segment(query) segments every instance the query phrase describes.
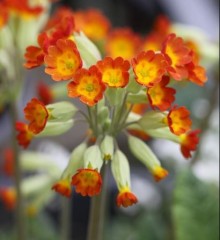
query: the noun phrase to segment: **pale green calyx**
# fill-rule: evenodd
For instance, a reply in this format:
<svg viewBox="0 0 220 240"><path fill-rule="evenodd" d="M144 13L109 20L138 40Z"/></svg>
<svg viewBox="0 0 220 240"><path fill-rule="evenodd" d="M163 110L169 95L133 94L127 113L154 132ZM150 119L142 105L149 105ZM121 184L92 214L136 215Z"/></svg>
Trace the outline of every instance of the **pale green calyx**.
<svg viewBox="0 0 220 240"><path fill-rule="evenodd" d="M152 111L148 111L138 120L138 124L144 129L146 130L151 129L155 129L165 127L167 126L166 122L163 120L166 118L167 114L166 112Z"/></svg>
<svg viewBox="0 0 220 240"><path fill-rule="evenodd" d="M129 147L134 156L146 166L151 171L153 171L157 166L161 166L160 162L155 155L151 150L143 141L136 137L130 136L129 135L128 140Z"/></svg>
<svg viewBox="0 0 220 240"><path fill-rule="evenodd" d="M142 85L138 84L136 80L135 81L135 76L133 71L131 68L129 71L129 82L126 88L128 92L135 94L137 94L143 87ZM145 93L145 97L146 99L146 95Z"/></svg>
<svg viewBox="0 0 220 240"><path fill-rule="evenodd" d="M60 135L66 132L72 128L74 123L73 119L71 119L67 121L53 122L47 122L45 127L43 131L36 135L34 136L38 137L51 136L55 136Z"/></svg>
<svg viewBox="0 0 220 240"><path fill-rule="evenodd" d="M126 91L126 89L124 88L116 88L110 87L106 90L105 94L108 101L111 106L115 106L120 104L121 103L123 98Z"/></svg>
<svg viewBox="0 0 220 240"><path fill-rule="evenodd" d="M118 187L118 189L122 189L122 188L126 187L130 188L130 169L127 157L125 155L122 151L118 150L116 150L113 158L111 162L111 170L114 178Z"/></svg>
<svg viewBox="0 0 220 240"><path fill-rule="evenodd" d="M50 121L54 121L52 122L58 121L58 122L62 121L66 121L72 119L76 112L77 112L77 108L71 103L66 101L62 101L60 102L59 102L47 105L46 107L50 114L49 122Z"/></svg>
<svg viewBox="0 0 220 240"><path fill-rule="evenodd" d="M85 142L83 142L79 145L72 151L69 162L63 173L61 178L63 179L68 178L75 174L75 173L78 169L83 168L84 164L83 159L84 152L86 151L87 145Z"/></svg>
<svg viewBox="0 0 220 240"><path fill-rule="evenodd" d="M108 107L104 106L99 108L101 109L98 111L98 122L101 124L103 124L107 119L109 115L109 111Z"/></svg>
<svg viewBox="0 0 220 240"><path fill-rule="evenodd" d="M79 51L80 55L84 61L86 65L86 67L90 67L91 65L95 65L98 60L101 60L101 55L98 49L91 40L89 40L83 32L79 32L81 33L74 33L74 42L76 43L78 51Z"/></svg>
<svg viewBox="0 0 220 240"><path fill-rule="evenodd" d="M101 153L102 151L102 156L104 160L111 160L113 156L114 150L114 138L112 136L106 135L100 145Z"/></svg>
<svg viewBox="0 0 220 240"><path fill-rule="evenodd" d="M88 168L97 169L99 172L103 164L103 160L101 154L101 152L98 146L96 145L94 145L90 147L86 149L86 150L83 157L84 164L84 168Z"/></svg>

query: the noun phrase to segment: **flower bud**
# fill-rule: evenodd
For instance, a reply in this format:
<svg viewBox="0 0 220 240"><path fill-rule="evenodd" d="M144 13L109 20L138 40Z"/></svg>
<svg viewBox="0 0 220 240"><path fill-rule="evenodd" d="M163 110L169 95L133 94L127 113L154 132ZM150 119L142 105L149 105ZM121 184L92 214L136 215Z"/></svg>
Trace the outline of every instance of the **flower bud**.
<svg viewBox="0 0 220 240"><path fill-rule="evenodd" d="M71 119L75 114L77 112L77 108L71 103L66 101L61 101L63 102L59 102L47 105L46 107L50 114L49 122L50 121L54 121L52 122L59 121L57 122L63 121L67 121Z"/></svg>
<svg viewBox="0 0 220 240"><path fill-rule="evenodd" d="M158 181L162 179L167 176L168 172L164 169L161 167L161 163L160 162L148 146L141 140L135 137L131 136L130 135L128 139L129 147L134 156L144 164L149 170L153 175L156 181Z"/></svg>
<svg viewBox="0 0 220 240"><path fill-rule="evenodd" d="M97 145L94 145L90 147L86 149L86 150L83 157L84 161L84 168L88 168L97 169L99 173L102 166L103 162L100 149L99 148Z"/></svg>
<svg viewBox="0 0 220 240"><path fill-rule="evenodd" d="M126 157L122 151L118 150L116 150L116 151L113 158L111 162L111 169L112 173L117 185L119 190L124 188L126 187L130 188L130 169L127 157Z"/></svg>
<svg viewBox="0 0 220 240"><path fill-rule="evenodd" d="M166 114L165 112L153 111L148 111L140 118L138 122L141 127L146 130L151 129L155 129L167 126L167 125L164 121L165 116L166 118Z"/></svg>
<svg viewBox="0 0 220 240"><path fill-rule="evenodd" d="M34 136L38 137L51 136L55 136L60 135L66 132L72 128L74 123L75 122L71 119L67 121L55 122L47 122L47 123L43 131L36 135Z"/></svg>
<svg viewBox="0 0 220 240"><path fill-rule="evenodd" d="M106 135L101 143L100 147L101 149L102 155L104 160L111 160L113 156L114 150L114 138L112 136Z"/></svg>

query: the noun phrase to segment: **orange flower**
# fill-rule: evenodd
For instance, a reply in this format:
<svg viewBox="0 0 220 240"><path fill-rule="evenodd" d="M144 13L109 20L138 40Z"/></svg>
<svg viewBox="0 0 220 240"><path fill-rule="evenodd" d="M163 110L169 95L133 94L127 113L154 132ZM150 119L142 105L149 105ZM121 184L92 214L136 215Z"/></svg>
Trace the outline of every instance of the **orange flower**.
<svg viewBox="0 0 220 240"><path fill-rule="evenodd" d="M166 170L160 166L158 166L154 168L152 172L152 173L154 177L155 181L158 181L156 182L160 181L166 177L167 177L168 173L169 174L167 170Z"/></svg>
<svg viewBox="0 0 220 240"><path fill-rule="evenodd" d="M165 37L160 34L156 32L153 32L149 34L144 38L143 43L142 51L146 51L150 50L157 51L161 50L163 41L164 41Z"/></svg>
<svg viewBox="0 0 220 240"><path fill-rule="evenodd" d="M129 80L129 75L128 71L130 67L130 65L128 61L126 59L124 62L123 58L119 57L113 60L112 58L108 57L105 58L105 59L98 62L97 65L97 66L102 74L102 81L108 85L110 87L125 87L127 84Z"/></svg>
<svg viewBox="0 0 220 240"><path fill-rule="evenodd" d="M149 140L150 136L145 133L144 131L136 129L129 129L131 128L127 129L127 130L129 133L130 134L133 136L135 136L143 140L144 141L145 141Z"/></svg>
<svg viewBox="0 0 220 240"><path fill-rule="evenodd" d="M132 59L132 64L134 72L136 77L136 81L141 84L148 87L152 87L153 86L157 83L161 81L162 77L166 72L166 69L167 65L165 60L162 54L159 53L157 54L152 51L148 51L146 52L142 52L138 54L137 58Z"/></svg>
<svg viewBox="0 0 220 240"><path fill-rule="evenodd" d="M41 132L44 129L48 119L49 115L48 111L42 102L35 98L32 98L27 104L25 108L24 109L25 118L30 122L28 126L28 129L35 134L37 134Z"/></svg>
<svg viewBox="0 0 220 240"><path fill-rule="evenodd" d="M107 39L106 46L106 55L110 56L113 58L119 57L119 56L125 59L129 60L134 57L137 53L141 45L141 38L130 29L128 28L117 28L110 33Z"/></svg>
<svg viewBox="0 0 220 240"><path fill-rule="evenodd" d="M49 85L46 84L42 82L40 82L37 86L37 92L40 99L43 103L45 105L47 105L53 102L54 98L53 93Z"/></svg>
<svg viewBox="0 0 220 240"><path fill-rule="evenodd" d="M192 122L189 116L190 116L190 112L184 107L176 107L176 106L172 108L167 116L167 119L168 125L171 131L172 132L177 135L180 135L186 132L191 129Z"/></svg>
<svg viewBox="0 0 220 240"><path fill-rule="evenodd" d="M26 60L26 62L24 65L26 68L31 69L35 67L37 67L43 64L44 62L44 57L47 52L47 49L49 45L49 39L46 33L40 33L38 37L38 41L39 47L35 46L30 46L26 48L26 52L24 56Z"/></svg>
<svg viewBox="0 0 220 240"><path fill-rule="evenodd" d="M190 49L186 47L184 43L182 38L178 37L176 37L176 35L172 33L168 35L167 39L164 41L163 45L162 52L165 56L169 65L170 66L166 69L172 77L176 80L182 80L182 79L187 77L188 75L187 71L185 68L185 64L187 64L191 62L192 61L192 57L190 53Z"/></svg>
<svg viewBox="0 0 220 240"><path fill-rule="evenodd" d="M92 106L96 104L103 96L103 92L105 91L105 86L102 82L101 80L102 76L97 67L95 66L91 66L88 70L86 69L80 69L76 74L74 77L74 81L70 82L67 87L68 89L68 96L71 97L79 97L82 102L90 106Z"/></svg>
<svg viewBox="0 0 220 240"><path fill-rule="evenodd" d="M87 9L89 10L75 12L74 16L76 24L76 27L78 31L83 31L87 37L88 37L93 40L101 40L105 39L108 33L111 26L111 25L108 19L104 16L102 12L96 9Z"/></svg>
<svg viewBox="0 0 220 240"><path fill-rule="evenodd" d="M70 180L65 179L61 179L61 180L57 182L57 183L53 185L52 189L64 196L69 197L70 197L72 192L71 185L69 181Z"/></svg>
<svg viewBox="0 0 220 240"><path fill-rule="evenodd" d="M147 93L149 99L150 105L151 103L152 108L156 107L160 109L162 111L164 111L171 107L171 105L174 101L175 99L174 94L176 93L175 89L167 87L166 87L170 80L168 76L163 76L162 81L150 88L148 88Z"/></svg>
<svg viewBox="0 0 220 240"><path fill-rule="evenodd" d="M96 170L90 169L80 169L72 178L72 185L76 186L75 187L76 192L81 194L83 196L93 196L99 194L101 190L102 181L101 176Z"/></svg>
<svg viewBox="0 0 220 240"><path fill-rule="evenodd" d="M75 44L72 40L59 39L56 43L56 45L54 46L50 46L48 49L48 53L45 57L45 62L47 65L45 72L51 75L52 79L56 81L64 80L68 80L73 77L77 70L81 68L82 66L82 61L80 57L80 55Z"/></svg>
<svg viewBox="0 0 220 240"><path fill-rule="evenodd" d="M16 122L16 130L18 131L17 140L20 146L24 146L22 147L27 148L31 141L34 136L33 132L30 131L27 124L20 122Z"/></svg>
<svg viewBox="0 0 220 240"><path fill-rule="evenodd" d="M11 148L8 148L4 150L3 155L4 156L3 161L4 159L3 164L3 169L4 173L5 173L9 176L13 176L14 172L14 153Z"/></svg>
<svg viewBox="0 0 220 240"><path fill-rule="evenodd" d="M181 152L185 158L189 158L193 155L191 155L191 151L195 151L197 146L199 142L198 134L200 133L200 130L197 129L197 130L190 131L180 135Z"/></svg>
<svg viewBox="0 0 220 240"><path fill-rule="evenodd" d="M5 188L0 188L0 197L8 210L12 210L15 209L16 203L16 193L14 188L8 187L3 187Z"/></svg>
<svg viewBox="0 0 220 240"><path fill-rule="evenodd" d="M117 201L117 206L120 207L120 206L127 207L137 203L138 201L135 195L131 192L129 188L122 188L124 189L120 190L119 194L117 196L116 203Z"/></svg>
<svg viewBox="0 0 220 240"><path fill-rule="evenodd" d="M171 24L171 23L167 16L163 15L159 15L156 19L156 20L153 27L155 29L153 30L161 34L162 35L166 35L170 32Z"/></svg>

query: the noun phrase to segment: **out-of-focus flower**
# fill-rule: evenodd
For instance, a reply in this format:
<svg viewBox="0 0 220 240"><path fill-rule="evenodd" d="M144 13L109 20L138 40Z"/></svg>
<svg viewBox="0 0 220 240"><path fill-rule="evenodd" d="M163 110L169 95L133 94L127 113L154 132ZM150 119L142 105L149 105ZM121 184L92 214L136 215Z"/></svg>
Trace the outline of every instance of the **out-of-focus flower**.
<svg viewBox="0 0 220 240"><path fill-rule="evenodd" d="M30 131L28 125L22 122L17 122L16 125L16 130L18 131L17 138L18 143L25 148L27 148L31 141L34 136L34 133Z"/></svg>
<svg viewBox="0 0 220 240"><path fill-rule="evenodd" d="M3 202L5 206L6 206L8 210L14 210L14 209L16 205L16 193L14 188L8 187L1 187L0 190L0 198Z"/></svg>
<svg viewBox="0 0 220 240"><path fill-rule="evenodd" d="M3 153L4 158L3 159L3 164L2 169L3 167L3 172L7 174L9 176L13 176L14 172L14 154L12 149L10 148L6 148Z"/></svg>
<svg viewBox="0 0 220 240"><path fill-rule="evenodd" d="M71 185L68 179L63 179L59 181L52 186L52 189L64 196L69 197L71 196L72 188L71 190Z"/></svg>
<svg viewBox="0 0 220 240"><path fill-rule="evenodd" d="M106 53L107 55L113 57L111 58L121 57L124 59L129 60L135 56L140 48L141 39L138 35L134 33L131 29L127 28L119 28L112 30L109 34L106 43Z"/></svg>

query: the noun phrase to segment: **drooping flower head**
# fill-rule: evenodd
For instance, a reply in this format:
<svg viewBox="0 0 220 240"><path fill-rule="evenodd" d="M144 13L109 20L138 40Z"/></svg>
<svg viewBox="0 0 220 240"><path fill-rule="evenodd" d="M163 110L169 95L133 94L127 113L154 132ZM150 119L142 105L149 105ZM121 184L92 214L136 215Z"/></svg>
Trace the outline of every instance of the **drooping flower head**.
<svg viewBox="0 0 220 240"><path fill-rule="evenodd" d="M27 148L29 145L31 141L34 136L34 133L30 131L28 125L22 122L16 122L16 130L18 131L17 140L19 145L22 146L24 147L22 148Z"/></svg>
<svg viewBox="0 0 220 240"><path fill-rule="evenodd" d="M132 206L132 205L137 203L138 201L137 197L133 194L129 188L123 188L123 190L122 188L117 196L116 202L118 207L122 207L120 206L127 207Z"/></svg>
<svg viewBox="0 0 220 240"><path fill-rule="evenodd" d="M72 190L70 182L68 179L62 179L56 183L52 186L52 189L64 196L65 196L69 198L71 196Z"/></svg>
<svg viewBox="0 0 220 240"><path fill-rule="evenodd" d="M102 180L101 176L97 170L91 169L87 168L89 169L80 169L72 178L72 185L75 186L75 191L83 196L92 196L96 195L100 193L102 184Z"/></svg>
<svg viewBox="0 0 220 240"><path fill-rule="evenodd" d="M106 58L102 60L97 63L97 66L102 74L102 81L110 87L125 87L127 84L129 80L129 75L128 71L130 66L129 62L126 60L124 62L123 58L119 57L118 57L115 59L109 58L111 57L106 57Z"/></svg>
<svg viewBox="0 0 220 240"><path fill-rule="evenodd" d="M176 92L176 90L167 86L170 80L168 76L163 76L162 80L158 83L156 84L152 87L148 88L147 93L150 104L152 108L158 107L161 111L164 111L171 107L171 105L174 101L175 99L174 95Z"/></svg>
<svg viewBox="0 0 220 240"><path fill-rule="evenodd" d="M167 69L170 75L176 80L181 80L187 77L187 71L184 66L192 61L192 57L190 53L190 49L185 45L183 39L179 37L177 37L174 33L168 35L167 39L164 41L163 45L162 52L165 56L169 64L169 66Z"/></svg>
<svg viewBox="0 0 220 240"><path fill-rule="evenodd" d="M29 130L35 134L37 134L41 132L44 128L47 122L48 116L49 118L49 113L44 104L37 99L35 98L34 98L29 101L24 109L25 118L30 122L28 126Z"/></svg>
<svg viewBox="0 0 220 240"><path fill-rule="evenodd" d="M91 39L96 41L105 39L110 29L111 25L109 21L105 15L100 11L96 9L86 9L88 10L80 11L75 11L74 16L76 24L76 30L81 31L83 31L87 37Z"/></svg>
<svg viewBox="0 0 220 240"><path fill-rule="evenodd" d="M47 66L45 70L45 72L51 75L52 79L56 81L67 80L71 79L75 74L77 70L81 68L82 66L82 61L79 53L75 44L72 40L66 40L60 39L56 42L56 46L50 46L48 49L48 53L45 57L45 62Z"/></svg>
<svg viewBox="0 0 220 240"><path fill-rule="evenodd" d="M180 135L180 142L181 152L185 158L189 158L193 155L191 155L191 151L195 151L197 146L199 142L199 138L198 135L200 132L200 130L192 130Z"/></svg>
<svg viewBox="0 0 220 240"><path fill-rule="evenodd" d="M153 51L149 51L145 52L142 52L138 54L136 58L132 59L132 64L136 79L137 82L145 86L150 87L161 81L162 77L166 72L166 67L167 65L165 60L162 54L158 53L154 53Z"/></svg>
<svg viewBox="0 0 220 240"><path fill-rule="evenodd" d="M168 116L167 114L167 119L168 125L171 131L172 132L177 135L181 135L181 134L185 133L191 129L192 122L190 118L190 114L189 110L185 107L180 107L174 106L169 112Z"/></svg>
<svg viewBox="0 0 220 240"><path fill-rule="evenodd" d="M70 82L67 87L68 89L68 96L71 97L79 97L82 102L90 106L92 106L96 104L103 96L103 92L105 91L105 86L103 82L102 84L102 76L100 72L96 66L91 66L88 70L86 69L80 69L76 74L74 77L74 81Z"/></svg>
<svg viewBox="0 0 220 240"><path fill-rule="evenodd" d="M106 46L106 55L113 57L111 58L121 57L124 59L129 60L135 56L140 48L140 44L141 42L140 37L131 30L132 29L126 28L117 28L112 31L109 35L107 39Z"/></svg>

